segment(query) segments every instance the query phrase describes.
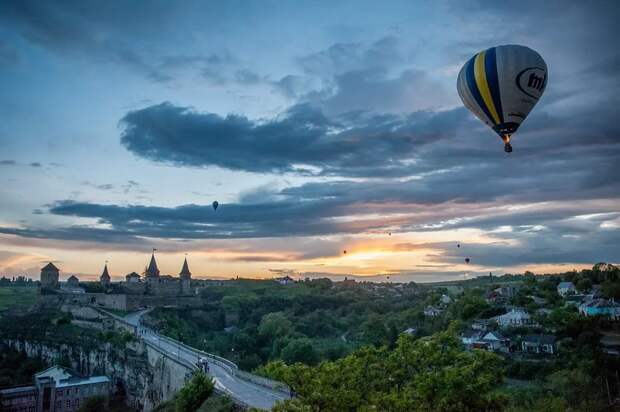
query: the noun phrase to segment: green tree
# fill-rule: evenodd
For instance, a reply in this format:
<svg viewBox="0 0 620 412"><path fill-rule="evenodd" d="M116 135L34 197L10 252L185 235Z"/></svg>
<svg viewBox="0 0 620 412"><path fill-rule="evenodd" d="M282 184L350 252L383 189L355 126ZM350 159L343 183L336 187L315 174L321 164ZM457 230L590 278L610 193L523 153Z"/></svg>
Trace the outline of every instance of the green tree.
<svg viewBox="0 0 620 412"><path fill-rule="evenodd" d="M310 340L303 338L301 339L297 339L290 341L286 347L281 352L281 357L287 364L291 364L299 362L309 365L314 365L319 361L319 357Z"/></svg>
<svg viewBox="0 0 620 412"><path fill-rule="evenodd" d="M258 330L261 337L265 337L271 339L288 336L293 330L293 326L290 320L281 312L275 312L264 315L261 320Z"/></svg>
<svg viewBox="0 0 620 412"><path fill-rule="evenodd" d="M395 349L369 347L363 348L342 359L332 362L323 362L314 368L300 364L289 366L281 363L269 363L261 372L286 383L297 393L297 397L276 406L275 411L363 411L380 410L403 411L472 411L500 409L505 399L494 392L502 379L501 357L484 351L467 352L463 350L452 326L449 331L436 334L430 337L415 340L406 335L400 336Z"/></svg>
<svg viewBox="0 0 620 412"><path fill-rule="evenodd" d="M210 377L201 372L198 372L183 386L176 396L175 403L175 408L176 412L195 412L201 405L213 392L214 388L214 384Z"/></svg>

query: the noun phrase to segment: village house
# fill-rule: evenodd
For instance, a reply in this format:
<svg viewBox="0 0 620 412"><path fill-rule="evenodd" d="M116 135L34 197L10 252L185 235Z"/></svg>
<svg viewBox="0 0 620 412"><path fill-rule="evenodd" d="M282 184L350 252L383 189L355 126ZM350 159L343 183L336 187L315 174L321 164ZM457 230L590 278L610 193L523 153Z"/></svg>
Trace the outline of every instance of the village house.
<svg viewBox="0 0 620 412"><path fill-rule="evenodd" d="M527 335L522 338L521 347L522 345L522 351L526 353L545 354L553 354L556 352L555 343L556 339L554 335L536 334L531 335Z"/></svg>
<svg viewBox="0 0 620 412"><path fill-rule="evenodd" d="M571 282L566 281L564 282L560 282L557 287L557 291L560 296L564 297L568 295L574 294L576 293L576 289L573 283Z"/></svg>
<svg viewBox="0 0 620 412"><path fill-rule="evenodd" d="M453 301L451 297L445 294L442 294L440 298L440 300L441 304L445 305L449 305Z"/></svg>
<svg viewBox="0 0 620 412"><path fill-rule="evenodd" d="M440 316L443 311L442 309L432 306L427 306L424 310L423 312L425 316L432 317Z"/></svg>
<svg viewBox="0 0 620 412"><path fill-rule="evenodd" d="M275 280L281 285L285 285L294 284L295 282L295 280L289 276L287 274L286 276L277 278Z"/></svg>
<svg viewBox="0 0 620 412"><path fill-rule="evenodd" d="M484 333L479 343L486 345L487 350L507 352L509 351L510 343L510 339L506 337L497 331L491 331ZM477 345L474 343L474 347Z"/></svg>
<svg viewBox="0 0 620 412"><path fill-rule="evenodd" d="M496 316L493 318L499 325L503 327L512 326L525 326L532 325L535 323L529 314L523 309L517 308L513 308L508 312L502 315Z"/></svg>
<svg viewBox="0 0 620 412"><path fill-rule="evenodd" d="M418 330L414 327L410 327L406 329L401 333L406 334L412 336L410 335L415 335L417 331Z"/></svg>
<svg viewBox="0 0 620 412"><path fill-rule="evenodd" d="M461 333L461 342L468 348L484 349L491 351L496 351L509 352L510 340L499 332L497 331L484 331L469 329Z"/></svg>
<svg viewBox="0 0 620 412"><path fill-rule="evenodd" d="M601 299L594 299L594 300L582 303L579 307L579 312L585 316L589 317L598 316L606 317L611 319L616 320L620 319L620 305L613 300Z"/></svg>

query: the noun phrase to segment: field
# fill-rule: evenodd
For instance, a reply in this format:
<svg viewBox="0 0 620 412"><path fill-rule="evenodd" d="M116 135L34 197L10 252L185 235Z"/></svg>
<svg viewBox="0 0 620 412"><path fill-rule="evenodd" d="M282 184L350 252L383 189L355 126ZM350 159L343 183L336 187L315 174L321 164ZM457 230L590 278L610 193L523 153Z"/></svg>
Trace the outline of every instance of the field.
<svg viewBox="0 0 620 412"><path fill-rule="evenodd" d="M11 309L27 308L35 303L37 294L37 287L19 287L9 286L7 287L0 287L0 311Z"/></svg>

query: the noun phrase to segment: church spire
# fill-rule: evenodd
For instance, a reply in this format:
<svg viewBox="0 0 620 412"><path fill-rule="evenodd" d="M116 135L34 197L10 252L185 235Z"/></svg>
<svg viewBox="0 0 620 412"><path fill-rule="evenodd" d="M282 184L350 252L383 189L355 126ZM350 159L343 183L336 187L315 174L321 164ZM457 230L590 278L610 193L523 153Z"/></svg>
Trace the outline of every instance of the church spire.
<svg viewBox="0 0 620 412"><path fill-rule="evenodd" d="M109 274L107 266L107 260L102 274L100 277L100 283L105 286L109 285L111 280Z"/></svg>
<svg viewBox="0 0 620 412"><path fill-rule="evenodd" d="M109 272L108 273L107 262L104 267L103 274L102 272L101 278L105 278L110 279Z"/></svg>
<svg viewBox="0 0 620 412"><path fill-rule="evenodd" d="M191 275L191 273L188 266L187 258L186 256L183 264L182 269L179 275L181 276L185 276L190 277Z"/></svg>
<svg viewBox="0 0 620 412"><path fill-rule="evenodd" d="M156 261L154 255L154 251L157 249L153 249L153 253L148 267L145 272L145 275L148 276L158 277L160 273L159 269L158 269Z"/></svg>

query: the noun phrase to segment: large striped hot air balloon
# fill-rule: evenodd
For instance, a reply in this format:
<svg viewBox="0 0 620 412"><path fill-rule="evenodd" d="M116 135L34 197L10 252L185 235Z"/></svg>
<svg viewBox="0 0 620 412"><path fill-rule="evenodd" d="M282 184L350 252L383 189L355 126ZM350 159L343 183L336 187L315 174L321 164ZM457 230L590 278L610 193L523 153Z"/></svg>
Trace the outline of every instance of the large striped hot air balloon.
<svg viewBox="0 0 620 412"><path fill-rule="evenodd" d="M545 62L537 52L527 47L518 45L505 45L491 48L476 54L465 64L458 75L457 90L465 106L499 135L504 142L506 152L511 152L512 148L510 144L511 137L516 131L543 94L547 84L547 67Z"/></svg>

